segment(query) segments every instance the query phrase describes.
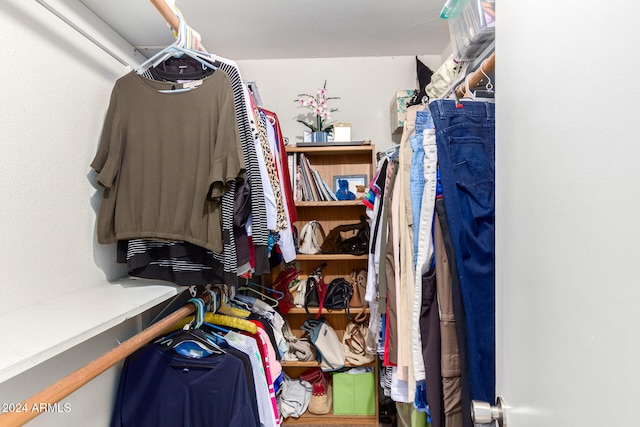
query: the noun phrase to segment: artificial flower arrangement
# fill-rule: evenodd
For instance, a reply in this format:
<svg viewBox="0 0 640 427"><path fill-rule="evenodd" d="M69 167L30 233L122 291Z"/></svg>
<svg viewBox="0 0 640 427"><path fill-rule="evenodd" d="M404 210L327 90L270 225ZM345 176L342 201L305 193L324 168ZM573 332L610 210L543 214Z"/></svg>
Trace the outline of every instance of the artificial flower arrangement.
<svg viewBox="0 0 640 427"><path fill-rule="evenodd" d="M318 93L314 96L307 94L298 94L298 98L293 101L299 104L298 107L305 107L311 109L312 123L300 119L296 120L309 128L313 132L332 132L333 128L333 124L327 124L330 118L330 114L338 110L338 108L330 108L327 101L341 98L337 97L328 97L326 87L327 83L325 79L323 87L316 92Z"/></svg>

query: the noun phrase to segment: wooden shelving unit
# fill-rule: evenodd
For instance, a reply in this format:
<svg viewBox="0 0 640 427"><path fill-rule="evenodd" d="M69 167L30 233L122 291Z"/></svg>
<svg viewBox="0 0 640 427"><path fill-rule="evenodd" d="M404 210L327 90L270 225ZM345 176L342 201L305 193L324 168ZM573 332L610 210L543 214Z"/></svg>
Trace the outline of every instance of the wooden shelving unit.
<svg viewBox="0 0 640 427"><path fill-rule="evenodd" d="M378 426L378 414L369 416L343 415L335 415L331 414L321 415L315 415L306 413L298 418L288 418L282 423L285 425L330 426L342 426L346 425L351 426Z"/></svg>
<svg viewBox="0 0 640 427"><path fill-rule="evenodd" d="M327 183L333 182L333 176L367 174L367 182L373 178L375 159L375 146L371 144L357 146L301 147L287 147L287 153L304 153L313 167ZM309 220L318 220L327 234L335 227L342 224L359 223L361 215L365 215L366 207L360 199L351 201L295 202L299 219L295 224L299 231ZM325 261L328 265L323 269L324 281L328 283L335 278L342 277L350 279L352 270L367 269L368 255L355 256L348 254L320 254L310 255L298 254L296 261L298 267L303 273L303 278ZM284 420L284 425L330 426L349 425L378 426L377 403L376 414L368 416L334 415L314 415L307 412L298 418L288 418ZM294 335L299 338L305 333L299 328L306 320L318 314L318 308L310 308L308 315L304 308L297 307L290 310L286 316ZM345 310L322 310L322 316L334 329L340 340L349 321ZM317 362L282 362L283 369L291 378L298 378L301 372L311 367L319 366ZM377 373L377 360L365 366L374 366L377 401L378 371ZM354 317L361 308L350 308L351 314Z"/></svg>

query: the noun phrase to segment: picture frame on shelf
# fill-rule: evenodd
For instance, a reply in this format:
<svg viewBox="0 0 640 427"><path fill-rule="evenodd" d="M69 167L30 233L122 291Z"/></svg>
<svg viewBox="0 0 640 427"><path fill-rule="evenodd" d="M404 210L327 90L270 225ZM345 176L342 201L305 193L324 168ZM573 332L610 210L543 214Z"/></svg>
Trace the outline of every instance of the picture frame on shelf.
<svg viewBox="0 0 640 427"><path fill-rule="evenodd" d="M347 142L351 141L351 123L335 123L333 129L333 136L334 136L333 140L336 142Z"/></svg>
<svg viewBox="0 0 640 427"><path fill-rule="evenodd" d="M360 191L363 186L366 190L367 180L367 174L357 174L353 175L333 175L333 184L334 192L338 200L353 200L362 199L364 195L364 191Z"/></svg>

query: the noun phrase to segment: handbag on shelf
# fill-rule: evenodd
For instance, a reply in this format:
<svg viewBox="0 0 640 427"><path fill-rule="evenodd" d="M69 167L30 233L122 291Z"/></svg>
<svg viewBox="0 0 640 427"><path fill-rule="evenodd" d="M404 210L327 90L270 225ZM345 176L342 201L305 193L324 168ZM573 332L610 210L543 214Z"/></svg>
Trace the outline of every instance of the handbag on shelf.
<svg viewBox="0 0 640 427"><path fill-rule="evenodd" d="M325 293L323 306L327 309L346 309L347 318L350 319L349 307L351 298L353 294L353 287L345 278L336 278L327 284Z"/></svg>
<svg viewBox="0 0 640 427"><path fill-rule="evenodd" d="M358 273L358 269L353 269L351 275L351 281L350 286L351 284L353 290L351 298L349 302L349 306L354 308L358 308L363 306L363 302L364 296L361 292L357 281Z"/></svg>
<svg viewBox="0 0 640 427"><path fill-rule="evenodd" d="M318 232L322 236L322 240L324 243L325 233L321 224L316 220L311 220L305 224L299 234L299 245L298 252L302 254L317 254L321 252L321 245L318 239Z"/></svg>
<svg viewBox="0 0 640 427"><path fill-rule="evenodd" d="M367 307L368 303L365 298L366 294L367 282L367 270L362 269L358 271L357 269L353 269L351 276L351 284L353 288L353 295L349 303L350 307Z"/></svg>
<svg viewBox="0 0 640 427"><path fill-rule="evenodd" d="M293 266L289 266L281 271L272 285L272 289L282 293L283 297L278 300L278 308L281 314L286 315L289 311L289 310L295 306L293 296L290 291L289 288L290 283L297 279L297 278L302 272L298 270Z"/></svg>
<svg viewBox="0 0 640 427"><path fill-rule="evenodd" d="M345 355L343 346L332 326L322 318L320 319L310 319L304 322L300 329L308 333L309 338L316 348L318 352L318 356L321 368L323 372L333 371L338 370L343 368L345 363Z"/></svg>
<svg viewBox="0 0 640 427"><path fill-rule="evenodd" d="M364 255L368 253L369 249L370 226L365 216L360 216L360 223L340 225L332 229L323 241L320 248L322 253L329 254L341 254ZM343 237L343 232L346 235L352 237Z"/></svg>
<svg viewBox="0 0 640 427"><path fill-rule="evenodd" d="M331 412L332 402L332 391L328 376L318 368L311 368L304 371L300 374L300 380L309 382L312 387L312 391L308 407L308 412L315 415L324 415Z"/></svg>
<svg viewBox="0 0 640 427"><path fill-rule="evenodd" d="M290 290L295 291L294 298L294 307L304 307L306 298L306 279L298 280L294 288Z"/></svg>
<svg viewBox="0 0 640 427"><path fill-rule="evenodd" d="M293 342L289 343L289 353L294 356L297 361L303 361L307 362L316 361L318 357L316 348L311 341L307 338L303 337Z"/></svg>
<svg viewBox="0 0 640 427"><path fill-rule="evenodd" d="M346 361L354 365L363 365L373 362L375 358L374 354L367 352L366 338L369 332L366 317L365 308L363 307L354 320L348 323L345 329L343 337L343 343Z"/></svg>
<svg viewBox="0 0 640 427"><path fill-rule="evenodd" d="M324 299L326 289L326 285L323 279L322 270L328 263L323 263L307 276L305 287L305 298L304 306L307 314L310 314L308 308L311 307L320 307L315 318L319 318L321 315Z"/></svg>
<svg viewBox="0 0 640 427"><path fill-rule="evenodd" d="M285 317L282 329L282 333L287 345L287 350L283 357L283 361L305 361L307 362L316 361L318 357L316 348L307 337L303 337L299 339L293 334L289 323Z"/></svg>

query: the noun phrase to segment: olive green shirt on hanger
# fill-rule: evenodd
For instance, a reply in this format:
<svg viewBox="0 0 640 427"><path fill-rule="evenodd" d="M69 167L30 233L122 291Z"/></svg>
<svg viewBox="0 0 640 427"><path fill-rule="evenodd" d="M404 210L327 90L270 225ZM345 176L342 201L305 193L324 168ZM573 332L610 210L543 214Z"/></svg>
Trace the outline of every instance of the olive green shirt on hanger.
<svg viewBox="0 0 640 427"><path fill-rule="evenodd" d="M125 239L142 238L166 240L183 240L219 253L222 249L220 198L232 180L244 179L245 170L236 122L231 84L226 74L217 71L204 80L190 83L194 88L185 91L180 83L169 83L151 80L130 72L118 80L113 89L98 151L91 165L98 173L97 180L104 190L97 222L98 242L106 244Z"/></svg>

